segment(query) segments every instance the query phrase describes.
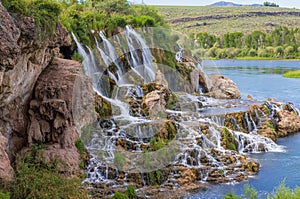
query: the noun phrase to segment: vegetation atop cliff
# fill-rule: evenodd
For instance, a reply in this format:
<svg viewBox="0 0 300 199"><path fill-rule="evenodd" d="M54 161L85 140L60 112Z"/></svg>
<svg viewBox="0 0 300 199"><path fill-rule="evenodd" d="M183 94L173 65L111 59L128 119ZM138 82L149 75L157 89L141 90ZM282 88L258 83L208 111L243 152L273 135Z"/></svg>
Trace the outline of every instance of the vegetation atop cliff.
<svg viewBox="0 0 300 199"><path fill-rule="evenodd" d="M46 35L52 34L54 30L60 14L62 10L61 4L58 2L51 0L5 0L1 3L7 8L8 11L20 16L25 16L34 18L36 25L41 28L42 32Z"/></svg>
<svg viewBox="0 0 300 199"><path fill-rule="evenodd" d="M79 37L79 39L82 43L90 45L94 42L94 38L91 34L91 30L105 30L108 35L111 35L117 32L118 27L124 27L129 24L135 27L154 26L165 26L166 24L165 20L158 12L156 8L142 5L131 5L125 0L97 0L77 1L55 0L4 0L3 4L8 10L8 11L18 15L33 17L38 25L47 33L52 33L58 20L66 27L69 32L72 32Z"/></svg>

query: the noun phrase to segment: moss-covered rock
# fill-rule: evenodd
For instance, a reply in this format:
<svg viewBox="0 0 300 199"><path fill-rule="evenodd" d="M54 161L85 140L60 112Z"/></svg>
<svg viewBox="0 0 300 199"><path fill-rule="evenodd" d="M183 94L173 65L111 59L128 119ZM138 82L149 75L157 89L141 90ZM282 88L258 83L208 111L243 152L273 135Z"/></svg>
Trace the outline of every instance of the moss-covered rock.
<svg viewBox="0 0 300 199"><path fill-rule="evenodd" d="M224 126L232 130L235 130L245 132L243 133L248 133L248 131L245 116L245 112L237 112L235 113L230 113L225 115L225 117Z"/></svg>
<svg viewBox="0 0 300 199"><path fill-rule="evenodd" d="M112 107L110 103L106 100L100 96L96 94L95 95L95 110L98 114L98 119L103 119L109 117L113 116L112 115Z"/></svg>
<svg viewBox="0 0 300 199"><path fill-rule="evenodd" d="M238 143L235 139L234 135L226 128L223 128L222 135L222 143L224 148L229 150L238 151Z"/></svg>
<svg viewBox="0 0 300 199"><path fill-rule="evenodd" d="M167 109L174 110L176 108L176 104L177 104L179 100L175 93L171 92L169 96L167 107Z"/></svg>

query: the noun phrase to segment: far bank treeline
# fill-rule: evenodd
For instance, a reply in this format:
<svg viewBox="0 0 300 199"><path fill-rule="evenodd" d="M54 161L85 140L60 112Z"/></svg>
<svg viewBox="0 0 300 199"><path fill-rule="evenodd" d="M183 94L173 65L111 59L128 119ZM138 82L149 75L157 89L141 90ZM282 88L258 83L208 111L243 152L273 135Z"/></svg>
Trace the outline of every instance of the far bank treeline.
<svg viewBox="0 0 300 199"><path fill-rule="evenodd" d="M58 20L71 32L78 36L80 41L85 44L90 45L94 42L94 38L91 34L91 30L103 30L110 36L116 31L118 27L124 27L129 24L135 27L154 26L166 26L165 20L158 12L156 8L150 6L140 5L134 5L125 0L3 0L2 3L10 12L27 16L34 18L37 24L39 24L47 36L52 33L55 28L55 25Z"/></svg>
<svg viewBox="0 0 300 199"><path fill-rule="evenodd" d="M278 27L270 33L265 33L257 30L252 32L251 34L245 35L241 32L226 33L226 34L219 36L213 35L203 32L201 32L195 35L190 35L195 41L195 53L202 57L214 58L218 59L227 58L258 58L272 59L276 58L281 59L300 59L300 28L289 29L285 27Z"/></svg>

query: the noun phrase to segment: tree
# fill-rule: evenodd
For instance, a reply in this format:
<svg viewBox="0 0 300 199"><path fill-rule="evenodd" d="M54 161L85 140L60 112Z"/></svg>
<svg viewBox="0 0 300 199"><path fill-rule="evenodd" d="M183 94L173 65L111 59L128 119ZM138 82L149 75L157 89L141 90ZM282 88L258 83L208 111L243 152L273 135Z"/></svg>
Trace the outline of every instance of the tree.
<svg viewBox="0 0 300 199"><path fill-rule="evenodd" d="M199 45L200 45L200 47L207 49L212 48L216 41L217 41L216 36L212 35L210 35L207 33L198 33L196 37Z"/></svg>
<svg viewBox="0 0 300 199"><path fill-rule="evenodd" d="M278 7L280 6L275 3L268 2L264 2L263 5L264 6L274 7Z"/></svg>

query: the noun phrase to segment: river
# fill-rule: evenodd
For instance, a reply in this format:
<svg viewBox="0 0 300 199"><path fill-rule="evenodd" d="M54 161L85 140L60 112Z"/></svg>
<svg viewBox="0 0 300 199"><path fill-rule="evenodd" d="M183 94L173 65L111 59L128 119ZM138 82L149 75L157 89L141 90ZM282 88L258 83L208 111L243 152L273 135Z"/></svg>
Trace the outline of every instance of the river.
<svg viewBox="0 0 300 199"><path fill-rule="evenodd" d="M293 102L300 109L300 79L283 78L282 74L286 71L300 68L300 60L293 60L291 61L281 60L218 60L210 61L206 60L203 64L205 71L211 74L218 73L230 78L236 82L242 94L242 98L245 98L249 95L259 100L263 100L269 97L277 99L279 101ZM258 193L258 198L266 198L268 193L272 193L283 180L288 187L293 188L300 185L300 133L288 137L279 139L278 144L285 146L285 152L281 153L266 153L250 154L249 156L257 160L261 164L260 172L255 176L244 182L227 184L212 185L208 185L210 188L204 191L197 192L186 197L190 199L203 198L208 199L217 198L221 198L229 192L233 192L238 195L243 194L244 185L248 184L256 189Z"/></svg>

